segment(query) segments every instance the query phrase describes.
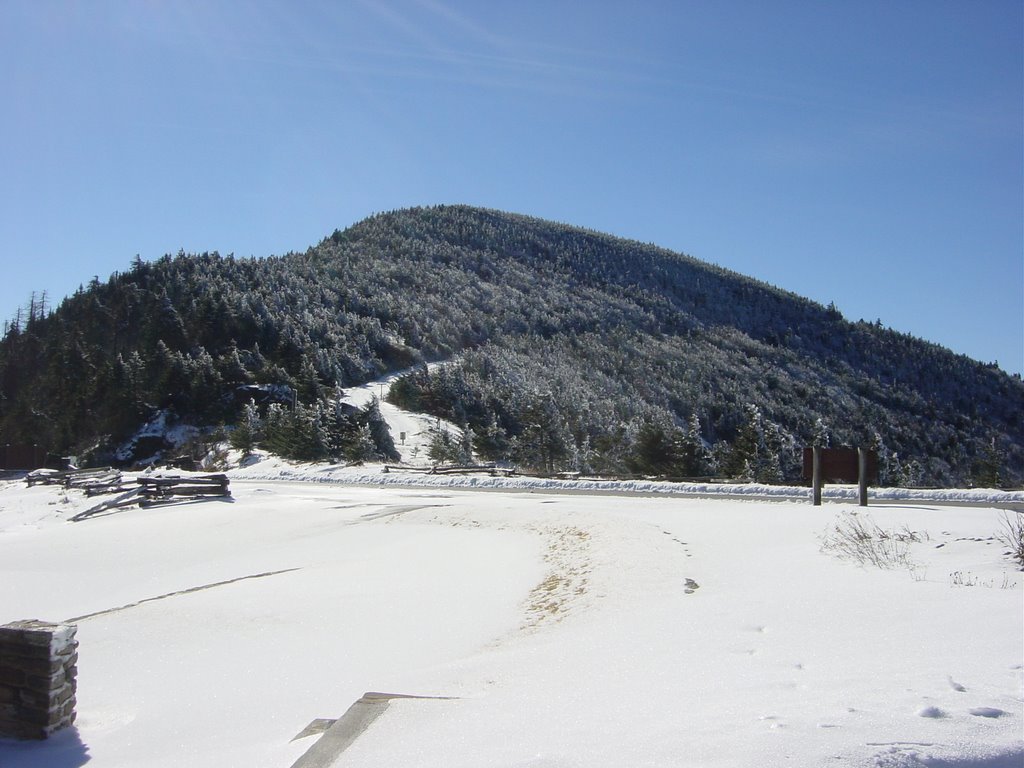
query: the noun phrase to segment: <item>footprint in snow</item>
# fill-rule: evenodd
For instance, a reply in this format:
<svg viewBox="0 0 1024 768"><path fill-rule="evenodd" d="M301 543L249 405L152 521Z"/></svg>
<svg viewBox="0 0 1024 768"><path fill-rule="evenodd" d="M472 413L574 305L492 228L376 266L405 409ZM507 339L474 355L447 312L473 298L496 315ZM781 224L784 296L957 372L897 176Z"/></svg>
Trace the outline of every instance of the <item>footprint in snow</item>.
<svg viewBox="0 0 1024 768"><path fill-rule="evenodd" d="M692 594L699 588L699 584L692 579L688 578L685 581L685 585L684 592L687 594Z"/></svg>
<svg viewBox="0 0 1024 768"><path fill-rule="evenodd" d="M928 706L917 711L916 716L933 719L938 719L946 717L946 712L939 708L934 706Z"/></svg>
<svg viewBox="0 0 1024 768"><path fill-rule="evenodd" d="M952 689L959 692L966 692L967 689L961 684L957 682L949 675L948 680L949 684Z"/></svg>
<svg viewBox="0 0 1024 768"><path fill-rule="evenodd" d="M1008 715L1009 713L1000 709L992 707L977 707L969 710L969 713L974 716L990 718L998 718Z"/></svg>

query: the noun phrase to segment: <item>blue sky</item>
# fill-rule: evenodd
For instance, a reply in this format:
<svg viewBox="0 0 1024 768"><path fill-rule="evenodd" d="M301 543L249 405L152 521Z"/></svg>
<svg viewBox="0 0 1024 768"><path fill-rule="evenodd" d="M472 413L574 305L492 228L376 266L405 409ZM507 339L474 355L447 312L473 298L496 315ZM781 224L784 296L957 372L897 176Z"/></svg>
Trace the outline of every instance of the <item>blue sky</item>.
<svg viewBox="0 0 1024 768"><path fill-rule="evenodd" d="M414 205L467 203L534 215L666 246L840 308L848 319L871 319L1013 372L1024 370L1024 11L1019 0L792 2L457 2L450 0L287 2L5 0L0 6L0 254L0 312L9 319L35 290L57 301L91 279L180 249L262 256L303 249L372 213Z"/></svg>

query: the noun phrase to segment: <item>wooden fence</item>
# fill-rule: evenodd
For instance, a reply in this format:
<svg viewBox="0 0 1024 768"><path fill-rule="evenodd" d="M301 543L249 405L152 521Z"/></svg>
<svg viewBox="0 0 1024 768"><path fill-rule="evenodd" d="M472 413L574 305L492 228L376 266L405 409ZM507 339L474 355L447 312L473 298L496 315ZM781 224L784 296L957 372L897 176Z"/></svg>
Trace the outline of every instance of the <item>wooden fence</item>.
<svg viewBox="0 0 1024 768"><path fill-rule="evenodd" d="M139 502L141 506L172 502L187 499L199 499L211 497L230 497L228 476L222 474L180 477L176 476L137 478L142 498Z"/></svg>
<svg viewBox="0 0 1024 768"><path fill-rule="evenodd" d="M60 485L68 489L77 489L85 491L87 495L96 495L102 493L109 493L123 490L123 476L120 471L109 467L104 468L63 470L63 471L40 469L28 473L25 478L29 486L40 484L45 485Z"/></svg>

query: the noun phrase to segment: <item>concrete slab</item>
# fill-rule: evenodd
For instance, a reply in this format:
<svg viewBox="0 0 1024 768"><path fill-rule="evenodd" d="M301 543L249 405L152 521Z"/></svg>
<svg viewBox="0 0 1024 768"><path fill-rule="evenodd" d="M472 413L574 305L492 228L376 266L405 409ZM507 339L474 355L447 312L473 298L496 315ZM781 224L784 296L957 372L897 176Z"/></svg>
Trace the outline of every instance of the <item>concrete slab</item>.
<svg viewBox="0 0 1024 768"><path fill-rule="evenodd" d="M328 768L334 764L340 754L352 744L385 710L392 699L417 699L450 700L457 697L429 696L374 692L366 692L361 698L351 705L344 715L327 727L322 736L290 768ZM317 720L307 727L307 731L318 723L328 722ZM307 735L305 730L298 738Z"/></svg>

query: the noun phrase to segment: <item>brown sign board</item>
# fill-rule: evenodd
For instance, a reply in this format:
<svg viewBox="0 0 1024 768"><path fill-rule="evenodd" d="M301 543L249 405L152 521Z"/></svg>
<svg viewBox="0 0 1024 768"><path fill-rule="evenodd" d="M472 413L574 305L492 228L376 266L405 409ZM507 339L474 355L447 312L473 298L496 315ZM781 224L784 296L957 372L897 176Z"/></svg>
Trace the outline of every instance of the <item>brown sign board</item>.
<svg viewBox="0 0 1024 768"><path fill-rule="evenodd" d="M47 452L43 447L37 445L21 444L0 444L0 470L32 470L44 467L46 462Z"/></svg>
<svg viewBox="0 0 1024 768"><path fill-rule="evenodd" d="M823 482L859 483L859 469L858 450L854 448L821 448L821 476ZM877 485L879 478L879 468L877 452L873 451L866 451L866 462L867 484L872 485ZM803 479L810 482L813 477L813 448L805 447L803 451Z"/></svg>

